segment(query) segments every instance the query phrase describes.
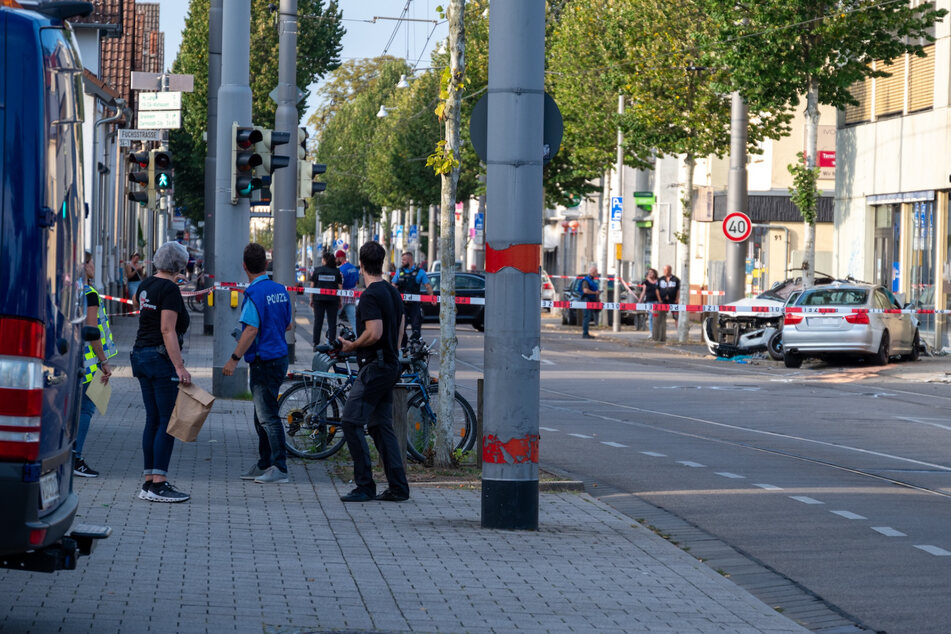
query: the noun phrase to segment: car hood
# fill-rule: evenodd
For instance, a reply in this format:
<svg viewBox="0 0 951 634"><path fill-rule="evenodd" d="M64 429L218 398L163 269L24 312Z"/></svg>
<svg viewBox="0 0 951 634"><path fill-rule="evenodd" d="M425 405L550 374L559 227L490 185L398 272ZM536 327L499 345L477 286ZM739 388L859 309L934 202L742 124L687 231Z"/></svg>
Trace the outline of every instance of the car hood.
<svg viewBox="0 0 951 634"><path fill-rule="evenodd" d="M776 312L782 312L784 307L784 303L780 301L766 298L745 298L725 305L739 308L754 307L764 307L769 308Z"/></svg>

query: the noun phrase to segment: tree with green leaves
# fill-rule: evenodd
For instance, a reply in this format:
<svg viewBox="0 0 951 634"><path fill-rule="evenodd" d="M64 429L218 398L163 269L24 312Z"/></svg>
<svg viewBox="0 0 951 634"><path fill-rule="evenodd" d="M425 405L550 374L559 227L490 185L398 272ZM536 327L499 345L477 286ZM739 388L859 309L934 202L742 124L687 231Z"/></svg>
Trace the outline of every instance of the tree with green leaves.
<svg viewBox="0 0 951 634"><path fill-rule="evenodd" d="M207 125L208 45L208 21L210 0L191 0L178 54L172 66L172 73L194 74L194 92L183 94L183 113L182 128L170 134L170 148L174 157L176 170L175 187L176 204L184 208L186 215L194 221L202 220L204 213L204 160L208 147L203 138ZM342 13L336 0L298 0L298 16L301 26L298 38L297 84L304 92L304 99L297 105L301 117L307 108L308 87L340 64L341 39L345 31L342 25ZM273 129L276 104L268 95L278 83L278 37L273 3L266 0L252 0L250 59L253 123Z"/></svg>
<svg viewBox="0 0 951 634"><path fill-rule="evenodd" d="M906 54L924 56L924 45L934 41L932 26L948 12L935 9L933 4L919 4L906 0L770 0L746 3L733 0L698 0L718 26L711 52L718 63L730 69L730 83L747 98L783 110L797 107L804 95L806 132L804 165L790 169L797 178L798 201L809 188L804 181L816 167L819 111L819 103L840 108L858 103L850 91L854 84L870 77L887 77L888 73L872 66L873 61L888 63ZM814 281L815 227L816 210L814 197L806 196L807 207L801 208L805 226L805 240L802 267L804 284L810 286Z"/></svg>
<svg viewBox="0 0 951 634"><path fill-rule="evenodd" d="M564 8L552 42L552 82L566 121L567 143L576 146L573 154L581 169L602 171L612 164L617 128L624 132L624 163L632 167L652 167L655 156L679 156L683 161L685 172L682 183L682 224L676 238L681 242L679 276L689 288L690 238L692 219L694 170L697 158L723 155L729 150L730 102L722 86L729 85L727 68L702 64L702 49L717 27L694 0L672 0L661 4L648 0L575 0ZM779 110L770 112L751 102L751 111L757 113L748 135L751 153L764 138L777 138L788 131L789 115ZM679 320L678 337L683 342L688 336L689 320ZM625 96L625 113L617 115L617 94Z"/></svg>

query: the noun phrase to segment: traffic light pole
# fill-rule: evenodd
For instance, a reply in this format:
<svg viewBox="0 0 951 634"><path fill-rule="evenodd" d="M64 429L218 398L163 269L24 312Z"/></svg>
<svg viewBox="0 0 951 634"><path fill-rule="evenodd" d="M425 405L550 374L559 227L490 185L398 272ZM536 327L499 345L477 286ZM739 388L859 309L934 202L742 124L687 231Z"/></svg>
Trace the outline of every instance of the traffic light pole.
<svg viewBox="0 0 951 634"><path fill-rule="evenodd" d="M204 272L209 283L213 283L215 270L214 266L215 214L215 182L217 175L217 127L218 93L221 81L222 0L211 0L209 12L209 44L207 138L207 153L205 161L205 207L203 239L204 261ZM214 308L206 306L203 315L203 331L206 336L214 333Z"/></svg>
<svg viewBox="0 0 951 634"><path fill-rule="evenodd" d="M252 96L249 84L250 0L228 0L222 7L221 84L218 91L217 150L215 169L215 211L216 217L214 253L215 258L214 269L217 282L239 282L246 279L242 266L244 246L248 243L250 214L249 204L247 198L239 198L233 204L231 197L232 141L234 121L243 126L250 126L252 114L251 102ZM218 291L215 295L213 366L213 392L215 396L232 398L245 395L248 391L248 370L246 364L239 364L233 376L227 377L221 373L236 345L231 335L237 326L240 313L240 297L235 308L229 300L229 293Z"/></svg>
<svg viewBox="0 0 951 634"><path fill-rule="evenodd" d="M490 10L487 164L487 216L485 227L486 306L485 311L485 393L493 396L484 403L482 494L482 527L487 528L538 530L538 476L540 360L540 264L543 193L542 184L543 148L545 0L494 0Z"/></svg>
<svg viewBox="0 0 951 634"><path fill-rule="evenodd" d="M286 286L296 286L295 264L298 175L297 153L298 123L296 75L297 66L296 61L298 24L297 17L298 0L280 0L279 29L279 75L277 91L277 107L275 117L275 132L286 132L294 144L288 146L287 154L290 159L287 167L279 170L273 174L272 189L274 216L274 237L273 264L274 280ZM291 319L292 329L286 332L289 359L292 363L295 359L295 320Z"/></svg>

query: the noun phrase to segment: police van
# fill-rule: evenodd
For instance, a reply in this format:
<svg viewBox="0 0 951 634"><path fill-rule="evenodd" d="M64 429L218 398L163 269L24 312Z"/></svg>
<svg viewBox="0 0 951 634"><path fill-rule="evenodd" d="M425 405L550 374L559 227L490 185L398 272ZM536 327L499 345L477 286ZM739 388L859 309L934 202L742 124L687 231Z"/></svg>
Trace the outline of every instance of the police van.
<svg viewBox="0 0 951 634"><path fill-rule="evenodd" d="M80 396L79 376L84 342L98 338L98 329L82 327L85 314L82 276L84 203L82 153L82 63L66 18L90 13L93 5L83 2L34 2L0 0L0 567L49 572L75 568L77 556L89 553L95 540L109 535L108 528L72 526L79 500L72 487L72 449L77 427Z"/></svg>

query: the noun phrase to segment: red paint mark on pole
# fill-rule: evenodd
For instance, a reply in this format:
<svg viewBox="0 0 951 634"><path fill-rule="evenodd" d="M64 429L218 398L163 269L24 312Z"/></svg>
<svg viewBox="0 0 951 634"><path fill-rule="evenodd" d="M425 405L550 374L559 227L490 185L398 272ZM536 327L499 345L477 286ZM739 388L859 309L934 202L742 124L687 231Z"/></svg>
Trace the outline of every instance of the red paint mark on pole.
<svg viewBox="0 0 951 634"><path fill-rule="evenodd" d="M514 244L505 249L495 250L487 241L485 247L485 270L489 273L496 273L505 267L510 267L527 274L539 273L541 264L541 249L539 244Z"/></svg>
<svg viewBox="0 0 951 634"><path fill-rule="evenodd" d="M538 464L538 448L540 436L536 434L530 434L521 438L513 438L503 443L496 435L486 435L483 440L483 462L495 464L520 464L528 462Z"/></svg>

